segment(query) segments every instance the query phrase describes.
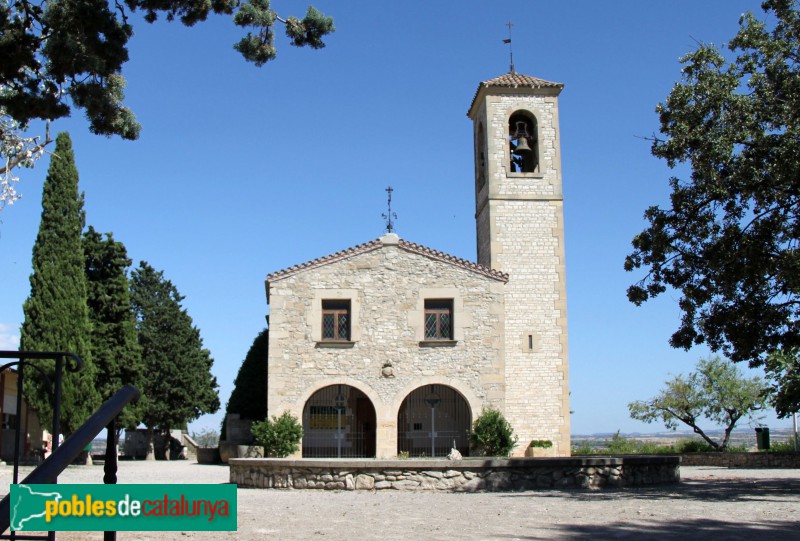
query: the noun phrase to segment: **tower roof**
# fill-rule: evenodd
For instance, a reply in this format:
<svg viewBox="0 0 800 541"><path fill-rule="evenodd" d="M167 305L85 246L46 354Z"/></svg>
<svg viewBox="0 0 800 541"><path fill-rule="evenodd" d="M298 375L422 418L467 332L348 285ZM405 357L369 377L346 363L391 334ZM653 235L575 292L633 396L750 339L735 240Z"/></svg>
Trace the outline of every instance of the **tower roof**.
<svg viewBox="0 0 800 541"><path fill-rule="evenodd" d="M564 88L564 84L562 83L548 81L543 79L514 72L510 72L498 77L481 82L474 96L469 109L471 111L481 90L489 88L503 87L508 88L554 89L558 91Z"/></svg>

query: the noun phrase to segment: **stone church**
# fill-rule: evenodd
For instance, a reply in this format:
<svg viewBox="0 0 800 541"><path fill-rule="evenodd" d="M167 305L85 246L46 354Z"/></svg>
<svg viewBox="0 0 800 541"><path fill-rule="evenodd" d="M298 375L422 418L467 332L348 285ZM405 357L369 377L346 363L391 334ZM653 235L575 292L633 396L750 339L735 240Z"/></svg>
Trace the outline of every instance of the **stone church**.
<svg viewBox="0 0 800 541"><path fill-rule="evenodd" d="M267 275L266 287L270 313L268 404L270 417L288 410L303 421L302 457L347 457L446 456L453 447L469 456L468 428L486 407L501 409L520 439L513 455L524 456L531 440L551 440L553 457L570 455L570 434L564 237L558 97L564 85L512 72L479 84L467 114L473 122L474 141L477 262L467 261L388 233L380 238Z"/></svg>

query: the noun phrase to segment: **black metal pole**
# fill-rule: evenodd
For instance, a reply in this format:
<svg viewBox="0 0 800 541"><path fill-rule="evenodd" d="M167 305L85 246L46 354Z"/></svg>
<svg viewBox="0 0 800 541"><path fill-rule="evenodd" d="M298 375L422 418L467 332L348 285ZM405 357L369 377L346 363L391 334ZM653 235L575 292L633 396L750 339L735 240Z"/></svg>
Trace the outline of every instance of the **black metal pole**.
<svg viewBox="0 0 800 541"><path fill-rule="evenodd" d="M24 361L19 362L17 376L17 395L16 399L17 419L14 441L14 456L13 479L15 485L18 481L19 455L21 426L20 426L23 391Z"/></svg>

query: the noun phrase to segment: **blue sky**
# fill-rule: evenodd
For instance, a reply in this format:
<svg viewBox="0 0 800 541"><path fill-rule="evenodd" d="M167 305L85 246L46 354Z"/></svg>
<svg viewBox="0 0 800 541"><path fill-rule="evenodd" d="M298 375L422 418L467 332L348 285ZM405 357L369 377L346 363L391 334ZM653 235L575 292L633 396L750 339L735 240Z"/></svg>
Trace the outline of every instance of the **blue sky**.
<svg viewBox="0 0 800 541"><path fill-rule="evenodd" d="M259 69L247 63L231 48L241 33L226 17L215 17L192 28L161 21L149 26L137 18L124 73L128 80L127 101L144 127L139 141L129 142L90 135L81 112L55 123L54 130L71 132L86 203L87 223L123 242L135 264L144 259L176 283L213 359L223 405L229 396L236 373L268 310L263 283L267 273L377 238L383 233L387 185L393 185L397 232L404 238L470 260L476 259L471 128L466 112L479 82L508 72L507 21L512 20L516 71L565 84L560 101L565 208L570 364L573 433L655 431L664 429L629 419L626 403L653 396L669 375L689 371L706 350L671 350L666 341L678 325L677 294L667 294L638 308L626 301L625 289L642 274L626 273L622 267L632 237L645 226L641 216L647 206L667 202L669 169L650 155L647 137L659 129L654 106L665 98L680 74L678 58L702 41L721 44L734 35L741 12L760 11L760 2L735 0L651 2L543 2L533 1L349 2L320 0L313 5L335 18L336 30L323 50L294 49L279 35L277 60ZM28 294L31 254L40 216L41 188L48 160L44 159L34 171L21 171L24 199L0 213L0 274L5 290L0 308L0 347L16 347L23 303ZM294 0L273 0L280 15L302 14L307 4ZM192 422L191 429L218 428L223 412ZM765 420L773 427L791 425L770 416Z"/></svg>

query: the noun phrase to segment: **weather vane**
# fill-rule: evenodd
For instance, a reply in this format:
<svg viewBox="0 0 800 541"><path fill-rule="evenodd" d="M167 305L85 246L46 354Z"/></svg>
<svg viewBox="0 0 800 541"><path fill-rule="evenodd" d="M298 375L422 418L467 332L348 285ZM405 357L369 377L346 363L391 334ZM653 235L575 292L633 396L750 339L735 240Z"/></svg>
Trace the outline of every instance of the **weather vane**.
<svg viewBox="0 0 800 541"><path fill-rule="evenodd" d="M388 197L388 213L382 215L383 219L386 220L386 231L390 234L394 229L394 221L392 221L397 219L397 215L392 211L391 206L393 188L389 185L386 190Z"/></svg>
<svg viewBox="0 0 800 541"><path fill-rule="evenodd" d="M513 59L513 48L511 44L512 41L511 30L514 25L510 20L506 25L509 30L509 38L503 40L503 44L504 43L509 45L510 59L510 73L515 73L515 69Z"/></svg>

